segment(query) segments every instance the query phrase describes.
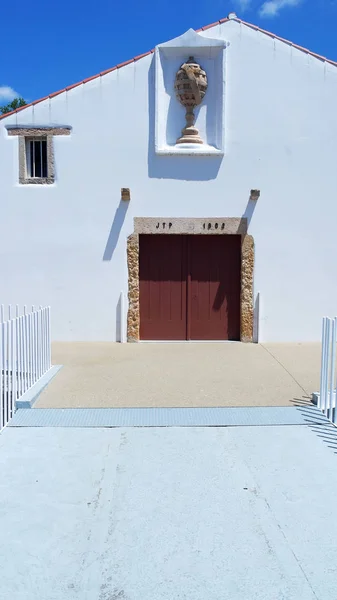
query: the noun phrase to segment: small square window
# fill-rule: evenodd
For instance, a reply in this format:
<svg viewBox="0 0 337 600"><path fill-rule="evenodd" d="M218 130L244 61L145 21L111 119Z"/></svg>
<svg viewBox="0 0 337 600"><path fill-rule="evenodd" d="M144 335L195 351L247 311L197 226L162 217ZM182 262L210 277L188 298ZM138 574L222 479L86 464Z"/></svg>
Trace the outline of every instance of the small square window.
<svg viewBox="0 0 337 600"><path fill-rule="evenodd" d="M47 141L47 137L39 137L35 138L25 138L26 150L26 177L30 179L46 179L48 176Z"/></svg>
<svg viewBox="0 0 337 600"><path fill-rule="evenodd" d="M10 126L7 128L9 136L18 136L19 172L19 184L29 184L42 185L55 183L55 161L53 137L61 135L70 135L71 127L67 126L59 126L51 127L47 126L35 127L26 127L18 125L14 127Z"/></svg>

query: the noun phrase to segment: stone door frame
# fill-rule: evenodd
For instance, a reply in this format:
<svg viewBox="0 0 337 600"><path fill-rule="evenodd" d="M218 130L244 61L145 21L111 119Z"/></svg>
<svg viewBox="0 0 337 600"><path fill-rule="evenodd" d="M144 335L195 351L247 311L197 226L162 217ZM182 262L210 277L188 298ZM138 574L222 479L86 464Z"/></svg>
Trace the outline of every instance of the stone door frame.
<svg viewBox="0 0 337 600"><path fill-rule="evenodd" d="M135 218L134 219L134 233L128 237L127 242L128 288L128 299L129 303L127 319L127 342L140 342L139 276L139 234L157 234L168 235L172 234L191 235L241 235L241 283L240 306L240 342L253 342L254 313L253 302L253 285L255 252L254 252L254 238L247 233L248 226L246 218L226 217L220 218L156 218Z"/></svg>

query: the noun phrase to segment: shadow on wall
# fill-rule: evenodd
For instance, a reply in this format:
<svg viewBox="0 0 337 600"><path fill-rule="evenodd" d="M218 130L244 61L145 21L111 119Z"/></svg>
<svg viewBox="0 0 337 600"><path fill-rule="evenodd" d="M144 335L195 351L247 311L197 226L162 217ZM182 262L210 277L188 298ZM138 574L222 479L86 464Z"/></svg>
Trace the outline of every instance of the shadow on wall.
<svg viewBox="0 0 337 600"><path fill-rule="evenodd" d="M113 255L115 249L117 245L121 229L123 225L128 207L130 202L121 200L116 210L111 228L109 234L103 256L103 261L110 261Z"/></svg>
<svg viewBox="0 0 337 600"><path fill-rule="evenodd" d="M256 207L257 201L255 201L250 198L249 198L243 217L247 219L247 225L249 228L250 223Z"/></svg>
<svg viewBox="0 0 337 600"><path fill-rule="evenodd" d="M155 57L153 56L148 78L149 116L149 135L148 158L148 174L149 178L200 181L206 181L216 179L223 157L219 156L187 156L181 155L177 156L159 155L155 154ZM184 111L180 111L183 119L177 122L177 138L181 133L181 129L184 127ZM172 92L170 108L173 102L177 103L174 93L174 83L172 80ZM176 109L171 108L175 116L177 113ZM176 108L179 109L178 103Z"/></svg>

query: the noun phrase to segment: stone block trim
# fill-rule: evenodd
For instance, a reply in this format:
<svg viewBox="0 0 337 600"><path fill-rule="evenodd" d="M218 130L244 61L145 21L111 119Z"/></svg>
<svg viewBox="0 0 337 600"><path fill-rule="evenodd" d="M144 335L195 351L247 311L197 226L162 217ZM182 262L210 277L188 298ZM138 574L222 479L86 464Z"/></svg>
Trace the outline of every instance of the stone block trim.
<svg viewBox="0 0 337 600"><path fill-rule="evenodd" d="M26 137L22 136L19 137L19 184L31 184L38 185L49 184L53 184L55 180L55 164L54 157L53 136L45 133L43 137L46 137L47 141L47 170L48 176L45 178L33 178L27 177L26 166ZM31 135L30 137L36 137Z"/></svg>
<svg viewBox="0 0 337 600"><path fill-rule="evenodd" d="M130 342L137 342L140 338L140 322L139 299L139 237L136 233L127 238L127 253L128 275L128 280L129 284L128 289L128 304L129 302L127 321L127 340Z"/></svg>
<svg viewBox="0 0 337 600"><path fill-rule="evenodd" d="M50 135L54 136L55 135L70 135L71 131L71 127L42 127L38 128L30 127L24 128L26 127L16 127L14 128L8 128L7 132L9 136L15 136L36 137Z"/></svg>
<svg viewBox="0 0 337 600"><path fill-rule="evenodd" d="M254 264L255 255L254 248L254 238L250 235L246 235L242 237L241 258L241 297L240 301L241 305L241 314L240 337L242 342L253 342L253 331L254 315L253 292Z"/></svg>
<svg viewBox="0 0 337 600"><path fill-rule="evenodd" d="M71 131L71 126L51 127L41 127L8 126L7 130L8 136L19 136L19 184L32 184L36 185L51 184L55 183L55 162L54 155L53 136L57 135L70 135ZM44 137L47 141L47 170L48 176L45 178L33 178L27 177L26 162L26 138L35 138L37 137Z"/></svg>
<svg viewBox="0 0 337 600"><path fill-rule="evenodd" d="M196 219L164 218L134 218L134 233L127 239L128 289L128 296L129 304L127 320L127 338L129 342L138 342L140 338L139 276L139 234L211 234L234 235L241 234L241 284L240 307L241 318L240 325L240 341L245 342L253 342L254 307L253 298L254 263L255 257L253 236L247 234L247 218L214 218Z"/></svg>

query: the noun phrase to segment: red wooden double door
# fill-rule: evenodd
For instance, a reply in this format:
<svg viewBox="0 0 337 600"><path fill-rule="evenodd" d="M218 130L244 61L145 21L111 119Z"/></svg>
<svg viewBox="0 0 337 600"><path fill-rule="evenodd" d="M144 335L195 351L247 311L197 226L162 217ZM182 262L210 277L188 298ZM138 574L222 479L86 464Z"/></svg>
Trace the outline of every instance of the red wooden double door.
<svg viewBox="0 0 337 600"><path fill-rule="evenodd" d="M241 243L241 237L236 235L141 235L139 252L140 304L140 338L144 340L240 340Z"/></svg>

